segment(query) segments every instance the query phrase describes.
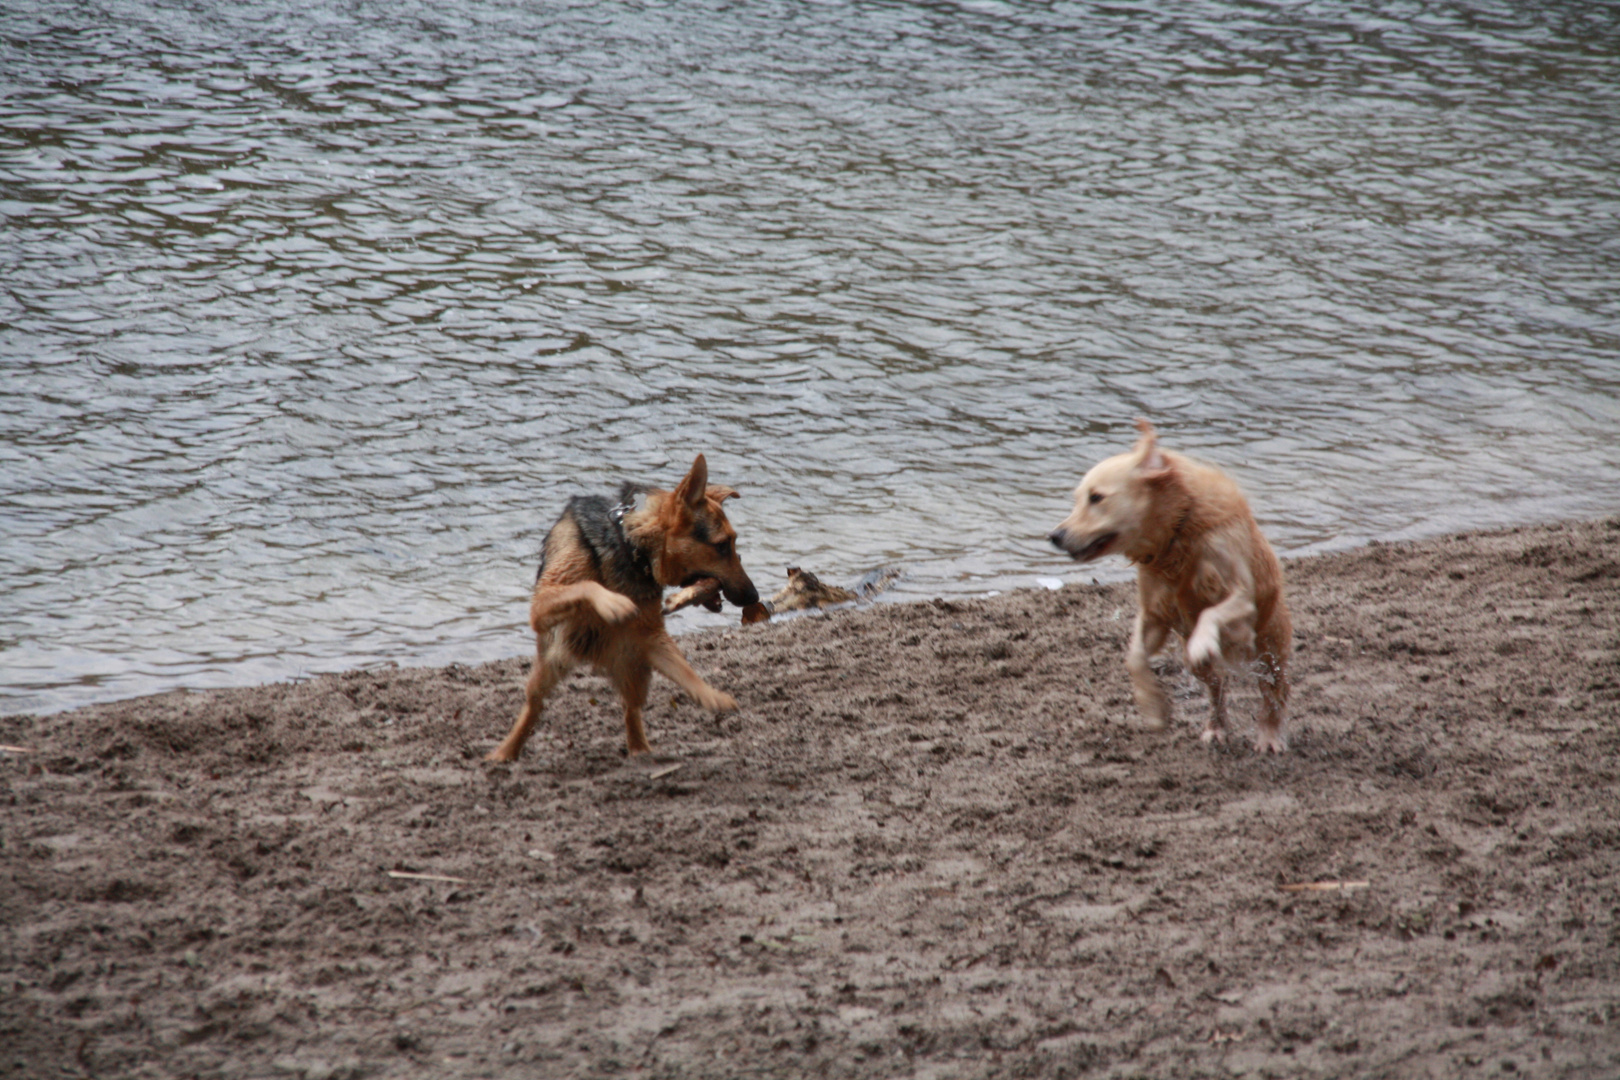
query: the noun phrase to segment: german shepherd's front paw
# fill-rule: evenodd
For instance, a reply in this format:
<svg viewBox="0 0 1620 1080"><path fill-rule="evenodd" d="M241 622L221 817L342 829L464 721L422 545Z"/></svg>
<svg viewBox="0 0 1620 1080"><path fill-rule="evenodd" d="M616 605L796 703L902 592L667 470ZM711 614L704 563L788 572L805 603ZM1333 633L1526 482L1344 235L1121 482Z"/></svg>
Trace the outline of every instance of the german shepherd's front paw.
<svg viewBox="0 0 1620 1080"><path fill-rule="evenodd" d="M633 617L639 609L635 602L625 595L609 590L604 587L599 587L591 593L591 603L598 616L604 621L611 624L625 621Z"/></svg>
<svg viewBox="0 0 1620 1080"><path fill-rule="evenodd" d="M717 713L728 713L737 711L739 707L735 699L729 694L710 688L708 693L700 698L699 703L702 707Z"/></svg>

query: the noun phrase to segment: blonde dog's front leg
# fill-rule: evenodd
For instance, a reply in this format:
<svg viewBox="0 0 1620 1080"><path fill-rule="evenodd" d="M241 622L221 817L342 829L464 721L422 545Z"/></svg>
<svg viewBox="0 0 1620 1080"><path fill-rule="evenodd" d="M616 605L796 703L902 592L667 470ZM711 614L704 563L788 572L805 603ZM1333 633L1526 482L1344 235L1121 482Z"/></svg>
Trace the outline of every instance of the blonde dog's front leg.
<svg viewBox="0 0 1620 1080"><path fill-rule="evenodd" d="M1126 659L1126 665L1132 680L1135 698L1146 725L1150 730L1163 730L1168 724L1171 712L1170 700L1158 682L1150 663L1151 657L1163 647L1168 632L1167 628L1149 619L1144 611L1139 611Z"/></svg>
<svg viewBox="0 0 1620 1080"><path fill-rule="evenodd" d="M1196 670L1225 658L1232 659L1251 656L1254 649L1254 623L1257 609L1247 591L1236 591L1218 604L1204 609L1198 617L1194 629L1187 642L1187 661L1189 669Z"/></svg>
<svg viewBox="0 0 1620 1080"><path fill-rule="evenodd" d="M654 669L675 683L703 708L716 712L733 712L739 707L732 696L709 686L687 662L672 639L665 633L653 641L648 653L648 659Z"/></svg>
<svg viewBox="0 0 1620 1080"><path fill-rule="evenodd" d="M1226 733L1226 721L1225 684L1219 664L1212 661L1193 669L1193 674L1204 683L1210 694L1211 714L1200 737L1203 742L1219 743L1224 741Z"/></svg>
<svg viewBox="0 0 1620 1080"><path fill-rule="evenodd" d="M1257 750L1261 752L1282 753L1286 745L1282 732L1289 692L1287 665L1291 649L1291 625L1285 608L1278 612L1274 612L1269 624L1256 635L1262 669L1259 680L1262 708L1258 721Z"/></svg>

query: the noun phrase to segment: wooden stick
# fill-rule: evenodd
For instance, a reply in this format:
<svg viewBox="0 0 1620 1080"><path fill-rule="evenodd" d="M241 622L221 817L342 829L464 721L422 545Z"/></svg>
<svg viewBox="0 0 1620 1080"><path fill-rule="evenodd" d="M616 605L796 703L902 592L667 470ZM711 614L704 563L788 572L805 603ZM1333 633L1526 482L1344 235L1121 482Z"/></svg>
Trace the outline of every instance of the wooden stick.
<svg viewBox="0 0 1620 1080"><path fill-rule="evenodd" d="M469 879L431 873L423 873L396 871L391 870L385 872L390 878L401 879L434 881L463 884L470 883Z"/></svg>
<svg viewBox="0 0 1620 1080"><path fill-rule="evenodd" d="M673 773L684 767L684 763L676 763L649 774L648 779L653 780L660 779Z"/></svg>
<svg viewBox="0 0 1620 1080"><path fill-rule="evenodd" d="M1278 887L1283 891L1290 892L1323 891L1334 891L1366 888L1370 886L1370 881L1319 881L1305 883L1283 884Z"/></svg>
<svg viewBox="0 0 1620 1080"><path fill-rule="evenodd" d="M721 584L718 579L710 577L702 579L669 595L663 602L663 613L668 614L694 604L701 604L715 610L719 610Z"/></svg>
<svg viewBox="0 0 1620 1080"><path fill-rule="evenodd" d="M25 747L12 745L0 745L0 752L14 753L23 754L36 752L33 749Z"/></svg>

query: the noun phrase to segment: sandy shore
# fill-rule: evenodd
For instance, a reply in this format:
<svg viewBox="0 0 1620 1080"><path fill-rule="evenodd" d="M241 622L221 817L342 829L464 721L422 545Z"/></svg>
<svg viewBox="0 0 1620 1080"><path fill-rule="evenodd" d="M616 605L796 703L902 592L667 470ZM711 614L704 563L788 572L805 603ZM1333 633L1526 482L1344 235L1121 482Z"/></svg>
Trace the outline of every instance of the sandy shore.
<svg viewBox="0 0 1620 1080"><path fill-rule="evenodd" d="M0 775L0 1072L34 1077L815 1076L975 1077L1424 1076L1616 1077L1620 1058L1620 519L1384 545L1287 564L1298 651L1290 753L1270 760L1247 749L1252 693L1237 697L1235 744L1215 750L1197 741L1205 702L1177 669L1182 717L1166 735L1139 730L1121 661L1135 596L1131 585L1023 592L972 602L883 605L683 638L693 665L743 702L740 715L710 718L657 682L647 722L656 760L626 763L616 702L597 677L578 676L560 691L522 762L508 768L480 761L515 716L526 662L360 672L245 690L169 694L42 717L1 717ZM1365 887L1285 891L1315 882L1366 882Z"/></svg>

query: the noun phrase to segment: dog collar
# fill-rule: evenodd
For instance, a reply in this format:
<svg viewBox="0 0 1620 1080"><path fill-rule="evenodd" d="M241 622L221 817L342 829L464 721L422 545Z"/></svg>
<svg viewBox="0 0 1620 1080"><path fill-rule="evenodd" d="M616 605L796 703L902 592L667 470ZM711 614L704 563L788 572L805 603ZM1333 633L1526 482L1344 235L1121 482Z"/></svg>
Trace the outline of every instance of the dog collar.
<svg viewBox="0 0 1620 1080"><path fill-rule="evenodd" d="M623 499L610 508L608 516L614 527L619 541L629 551L632 565L649 580L656 581L649 553L629 536L624 529L623 520L626 514L637 508L637 500L643 494L638 492L634 498Z"/></svg>
<svg viewBox="0 0 1620 1080"><path fill-rule="evenodd" d="M625 515L634 510L645 500L646 494L645 490L639 490L635 485L627 485L621 491L621 497L619 502L610 508L609 516L622 533L622 522Z"/></svg>

